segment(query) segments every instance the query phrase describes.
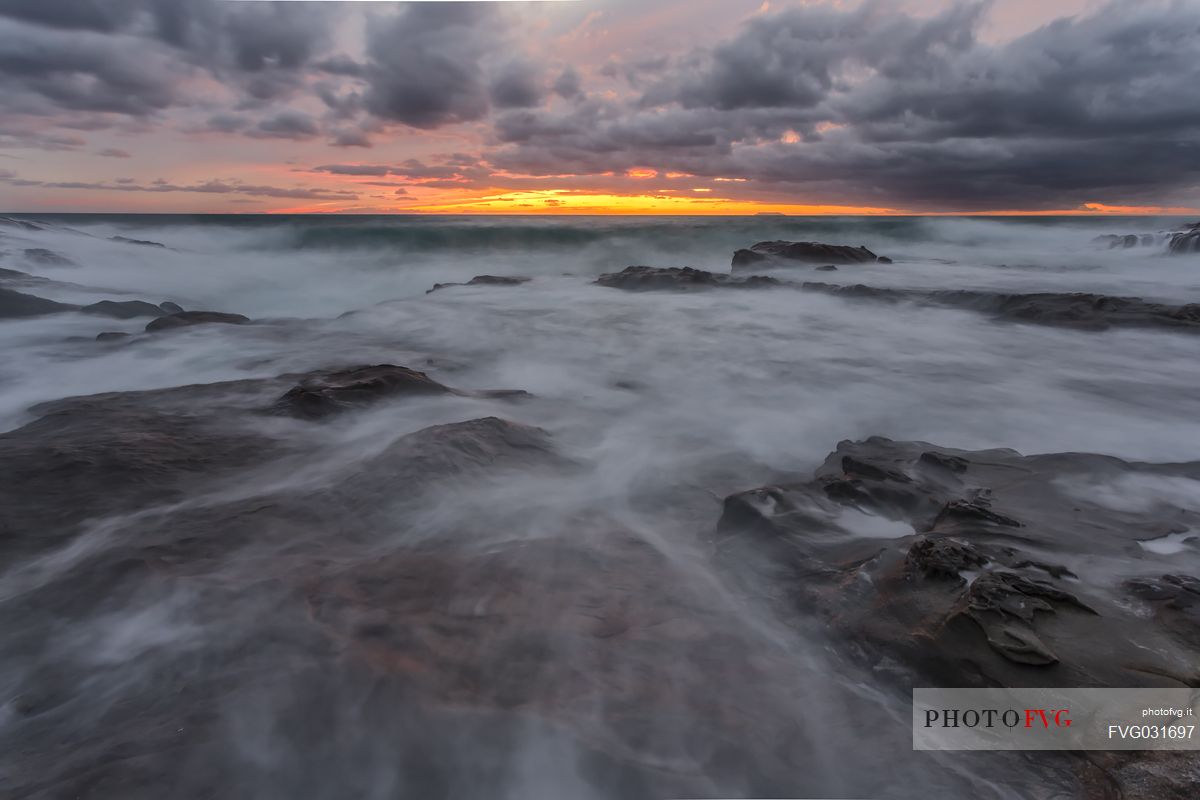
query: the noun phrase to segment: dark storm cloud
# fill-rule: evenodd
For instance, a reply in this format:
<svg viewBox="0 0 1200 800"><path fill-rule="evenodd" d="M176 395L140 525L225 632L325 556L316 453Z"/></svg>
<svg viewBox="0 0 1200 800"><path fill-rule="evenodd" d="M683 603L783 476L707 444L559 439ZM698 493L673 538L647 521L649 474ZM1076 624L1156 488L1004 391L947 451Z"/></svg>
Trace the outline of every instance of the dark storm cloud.
<svg viewBox="0 0 1200 800"><path fill-rule="evenodd" d="M249 136L260 138L308 139L317 136L320 132L316 121L311 117L300 112L287 111L261 121L251 130L247 132Z"/></svg>
<svg viewBox="0 0 1200 800"><path fill-rule="evenodd" d="M380 18L368 28L366 77L370 85L365 96L367 108L378 117L418 128L430 129L449 124L479 120L487 115L493 103L523 105L536 101L539 92L519 69L498 85L491 84L494 77L483 63L503 52L507 42L507 24L496 4L468 3L412 3L393 18Z"/></svg>
<svg viewBox="0 0 1200 800"><path fill-rule="evenodd" d="M534 65L524 61L513 61L499 68L489 87L489 95L494 106L498 108L527 108L537 106L541 103L543 92L541 71Z"/></svg>
<svg viewBox="0 0 1200 800"><path fill-rule="evenodd" d="M206 71L234 90L259 101L285 97L302 85L302 72L308 62L328 47L334 9L325 4L236 3L219 0L60 0L36 2L9 0L0 4L0 110L15 114L48 117L63 111L84 111L146 117L174 106L190 104L184 83L199 71Z"/></svg>
<svg viewBox="0 0 1200 800"><path fill-rule="evenodd" d="M963 1L928 19L911 17L880 1L852 10L812 5L753 18L725 43L675 58L630 97L589 99L570 111L543 109L503 113L496 119L495 136L502 145L490 158L498 167L538 174L619 171L642 165L706 176L746 176L762 189L814 201L950 208L1054 207L1095 200L1152 200L1173 193L1194 191L1200 182L1200 7L1191 2L1112 2L1088 16L1062 20L1005 44L990 45L975 36L986 5Z"/></svg>
<svg viewBox="0 0 1200 800"><path fill-rule="evenodd" d="M554 92L561 97L565 99L573 99L582 95L583 91L582 86L582 80L578 71L573 66L567 66L560 74L554 82L552 87Z"/></svg>
<svg viewBox="0 0 1200 800"><path fill-rule="evenodd" d="M109 32L122 28L130 22L144 4L135 0L6 0L0 7L0 15L46 26L72 30L86 30Z"/></svg>

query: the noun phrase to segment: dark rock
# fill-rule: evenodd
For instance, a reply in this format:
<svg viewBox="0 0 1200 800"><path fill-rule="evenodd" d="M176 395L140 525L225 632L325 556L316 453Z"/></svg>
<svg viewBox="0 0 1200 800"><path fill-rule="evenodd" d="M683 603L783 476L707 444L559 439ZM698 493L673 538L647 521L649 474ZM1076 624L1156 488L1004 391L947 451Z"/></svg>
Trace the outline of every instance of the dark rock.
<svg viewBox="0 0 1200 800"><path fill-rule="evenodd" d="M1037 612L1053 613L1062 605L1072 606L1092 614L1096 613L1071 594L1044 583L1030 580L1012 572L989 571L980 576L973 582L967 595L967 613L983 630L990 645L1009 660L1022 664L1045 665L1057 663L1059 659L1038 636L1033 625Z"/></svg>
<svg viewBox="0 0 1200 800"><path fill-rule="evenodd" d="M932 579L951 579L961 583L966 583L960 572L977 569L987 564L987 559L979 549L969 543L950 538L938 538L920 537L914 541L906 556L906 562L911 568Z"/></svg>
<svg viewBox="0 0 1200 800"><path fill-rule="evenodd" d="M24 250L23 255L28 262L44 266L78 266L74 261L50 250L42 248L32 248Z"/></svg>
<svg viewBox="0 0 1200 800"><path fill-rule="evenodd" d="M0 268L0 281L11 284L18 285L25 285L50 282L48 279L32 275L21 271L4 268Z"/></svg>
<svg viewBox="0 0 1200 800"><path fill-rule="evenodd" d="M785 262L789 261L824 264L847 264L877 262L878 256L865 247L856 247L809 242L770 241L757 243L748 250L743 249L735 252L732 262L733 271L737 271L754 266L762 266L764 262Z"/></svg>
<svg viewBox="0 0 1200 800"><path fill-rule="evenodd" d="M148 332L156 332L203 324L233 324L238 325L250 323L249 318L236 314L206 311L183 311L160 317L149 322L144 329Z"/></svg>
<svg viewBox="0 0 1200 800"><path fill-rule="evenodd" d="M102 332L95 337L95 341L102 342L122 340L129 337L130 334L123 332Z"/></svg>
<svg viewBox="0 0 1200 800"><path fill-rule="evenodd" d="M158 317L162 316L164 309L151 303L140 301L110 301L106 300L81 307L79 310L84 313L106 316L121 319L129 319L141 316Z"/></svg>
<svg viewBox="0 0 1200 800"><path fill-rule="evenodd" d="M890 264L894 263L892 259L888 257L884 256L880 256L877 260L878 263L886 264Z"/></svg>
<svg viewBox="0 0 1200 800"><path fill-rule="evenodd" d="M113 241L126 244L162 248L167 248L164 244L148 240L142 240L129 238L122 236L116 235L109 238Z"/></svg>
<svg viewBox="0 0 1200 800"><path fill-rule="evenodd" d="M999 320L1089 330L1103 330L1115 327L1150 327L1200 333L1200 304L1174 305L1150 302L1134 297L1118 297L1086 293L1045 293L1013 294L963 290L916 290L872 287L860 284L851 285L805 282L798 286L805 291L819 292L849 299L860 299L884 302L908 302L976 311L988 314Z"/></svg>
<svg viewBox="0 0 1200 800"><path fill-rule="evenodd" d="M519 276L503 276L481 275L473 277L470 281L463 283L441 283L435 284L433 288L427 290L426 294L442 289L451 287L460 286L489 285L487 286L511 286L518 285L529 282L532 278Z"/></svg>
<svg viewBox="0 0 1200 800"><path fill-rule="evenodd" d="M1127 476L1200 480L1200 462L1164 465L1130 463L1110 457L1076 453L1024 456L1011 450L961 451L875 437L861 442L841 442L809 482L767 486L727 497L718 527L718 559L745 590L771 604L783 620L815 614L828 625L834 646L877 669L903 669L906 682L953 686L1200 686L1200 582L1187 576L1079 581L1074 575L1095 574L1096 563L1104 563L1144 572L1143 560L1159 558L1142 552L1137 543L1182 526L1200 528L1200 509L1116 510L1106 505L1102 488L1094 501L1063 487L1103 485ZM908 524L915 533L897 537L892 530L858 524L863 514ZM1128 599L1132 596L1153 607L1153 619Z"/></svg>
<svg viewBox="0 0 1200 800"><path fill-rule="evenodd" d="M954 456L950 456L933 451L928 451L921 454L917 465L936 470L942 470L959 476L966 471L969 463L966 459Z"/></svg>
<svg viewBox="0 0 1200 800"><path fill-rule="evenodd" d="M172 314L176 314L184 312L184 309L179 305L173 302L167 301L159 304L161 311L169 315Z"/></svg>
<svg viewBox="0 0 1200 800"><path fill-rule="evenodd" d="M827 272L838 271L838 267L834 265L826 265L822 266L816 267L816 271L825 271Z"/></svg>
<svg viewBox="0 0 1200 800"><path fill-rule="evenodd" d="M1171 238L1168 245L1168 252L1173 255L1195 254L1200 253L1200 221L1181 232L1174 234Z"/></svg>
<svg viewBox="0 0 1200 800"><path fill-rule="evenodd" d="M36 316L77 310L78 306L62 303L31 295L0 288L0 318L12 318Z"/></svg>
<svg viewBox="0 0 1200 800"><path fill-rule="evenodd" d="M504 399L526 397L528 393L518 390L491 390L474 392L452 389L433 380L424 373L395 365L376 365L311 373L276 401L272 408L272 412L312 420L321 419L349 409L364 407L387 399L405 396L453 395Z"/></svg>
<svg viewBox="0 0 1200 800"><path fill-rule="evenodd" d="M769 260L769 257L765 254L748 249L738 249L733 255L731 265L734 270L755 265L760 265Z"/></svg>
<svg viewBox="0 0 1200 800"><path fill-rule="evenodd" d="M670 290L685 291L718 288L757 288L784 285L781 281L764 276L733 277L729 275L708 272L688 267L680 268L659 268L644 266L630 266L620 272L602 275L595 281L597 285L631 291L647 291Z"/></svg>

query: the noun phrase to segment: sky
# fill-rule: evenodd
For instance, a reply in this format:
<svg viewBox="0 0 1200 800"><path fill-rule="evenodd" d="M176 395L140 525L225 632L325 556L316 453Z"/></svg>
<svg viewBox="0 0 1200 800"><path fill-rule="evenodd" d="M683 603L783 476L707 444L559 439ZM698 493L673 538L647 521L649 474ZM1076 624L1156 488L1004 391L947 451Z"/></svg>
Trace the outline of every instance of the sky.
<svg viewBox="0 0 1200 800"><path fill-rule="evenodd" d="M260 2L256 0L0 0L0 212L691 213L1196 213L1200 205L1200 0L566 0L559 2Z"/></svg>

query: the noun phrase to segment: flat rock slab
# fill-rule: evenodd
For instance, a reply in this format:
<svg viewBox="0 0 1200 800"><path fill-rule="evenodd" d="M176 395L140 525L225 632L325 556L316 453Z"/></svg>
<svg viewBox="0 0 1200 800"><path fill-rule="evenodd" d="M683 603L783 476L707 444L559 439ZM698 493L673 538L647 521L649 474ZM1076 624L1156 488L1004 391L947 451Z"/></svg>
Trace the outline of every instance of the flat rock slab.
<svg viewBox="0 0 1200 800"><path fill-rule="evenodd" d="M219 312L205 311L183 311L162 316L149 322L145 328L146 332L157 332L205 324L230 324L237 325L248 324L251 320L243 315Z"/></svg>
<svg viewBox="0 0 1200 800"><path fill-rule="evenodd" d="M428 294L442 289L459 286L515 286L529 282L532 278L521 276L503 276L479 275L464 283L437 283L425 293Z"/></svg>
<svg viewBox="0 0 1200 800"><path fill-rule="evenodd" d="M689 291L717 288L757 288L784 285L780 280L765 276L738 277L689 268L658 268L646 266L630 266L620 272L602 275L595 281L597 285L629 291L660 291L664 290Z"/></svg>

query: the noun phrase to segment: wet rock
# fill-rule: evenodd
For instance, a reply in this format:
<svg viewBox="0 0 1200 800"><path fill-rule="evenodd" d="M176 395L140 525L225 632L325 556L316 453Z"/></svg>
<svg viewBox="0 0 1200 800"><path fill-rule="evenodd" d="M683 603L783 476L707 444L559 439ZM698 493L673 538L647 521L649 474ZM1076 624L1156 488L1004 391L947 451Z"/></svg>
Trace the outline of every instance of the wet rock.
<svg viewBox="0 0 1200 800"><path fill-rule="evenodd" d="M109 238L112 241L126 244L162 248L167 248L164 244L148 240L142 240L124 237L124 236L115 235Z"/></svg>
<svg viewBox="0 0 1200 800"><path fill-rule="evenodd" d="M1168 245L1168 252L1173 255L1200 254L1200 221L1181 232L1174 234L1171 238Z"/></svg>
<svg viewBox="0 0 1200 800"><path fill-rule="evenodd" d="M1184 576L1095 579L1097 562L1144 573L1153 559L1177 569L1178 556L1144 554L1138 542L1181 527L1200 528L1200 509L1172 507L1113 509L1103 486L1136 474L1139 480L1200 479L1200 462L1162 465L1132 463L1105 456L1075 453L1025 456L1011 450L964 451L874 437L861 442L842 442L809 481L766 486L727 497L718 526L717 559L744 590L770 604L783 620L815 614L828 625L835 646L879 669L887 663L910 685L986 686L1200 686L1200 581ZM1151 607L1151 620L1130 597Z"/></svg>
<svg viewBox="0 0 1200 800"><path fill-rule="evenodd" d="M437 283L426 294L442 289L457 286L475 286L479 285L496 286L511 286L523 284L529 282L532 278L520 276L503 276L479 275L464 283Z"/></svg>
<svg viewBox="0 0 1200 800"><path fill-rule="evenodd" d="M987 563L987 559L979 549L969 543L950 538L940 538L920 537L914 541L907 554L906 559L908 566L928 578L937 579L951 579L961 583L966 582L960 573L964 571L977 569Z"/></svg>
<svg viewBox="0 0 1200 800"><path fill-rule="evenodd" d="M0 319L9 318L29 317L77 310L78 306L62 303L8 289L0 288Z"/></svg>
<svg viewBox="0 0 1200 800"><path fill-rule="evenodd" d="M718 288L757 288L784 285L781 281L770 277L762 276L735 277L728 275L709 272L688 267L680 268L658 268L646 266L630 266L620 272L601 275L594 283L601 286L632 291L648 291L671 290L685 291Z"/></svg>
<svg viewBox="0 0 1200 800"><path fill-rule="evenodd" d="M161 311L167 314L178 314L184 312L184 310L181 306L173 302L168 301L158 304Z"/></svg>
<svg viewBox="0 0 1200 800"><path fill-rule="evenodd" d="M467 391L450 388L431 379L425 373L398 366L385 364L311 373L276 401L272 408L272 412L312 420L321 419L347 410L364 407L388 399L406 396L452 395L501 399L527 397L528 393L518 390L501 390Z"/></svg>
<svg viewBox="0 0 1200 800"><path fill-rule="evenodd" d="M100 342L106 342L122 340L130 337L130 334L123 332L102 332L95 337L95 341Z"/></svg>
<svg viewBox="0 0 1200 800"><path fill-rule="evenodd" d="M144 329L148 332L156 332L204 324L227 324L240 325L249 323L250 319L242 315L229 313L205 311L183 311L162 316L149 322Z"/></svg>
<svg viewBox="0 0 1200 800"><path fill-rule="evenodd" d="M49 279L37 276L21 271L4 268L0 268L0 282L12 285L29 285L50 283Z"/></svg>
<svg viewBox="0 0 1200 800"><path fill-rule="evenodd" d="M970 290L915 290L873 287L860 284L851 285L805 282L799 285L802 290L823 293L845 298L889 302L908 302L975 311L987 314L998 320L1089 330L1134 327L1160 328L1200 333L1200 304L1174 305L1151 302L1135 297L1119 297L1086 293L1040 293L1018 294L985 292Z"/></svg>
<svg viewBox="0 0 1200 800"><path fill-rule="evenodd" d="M736 251L732 260L733 271L765 266L769 263L792 262L827 264L871 263L880 260L877 255L863 246L857 247L810 242L769 241L757 243L750 248Z"/></svg>
<svg viewBox="0 0 1200 800"><path fill-rule="evenodd" d="M165 308L143 301L110 301L106 300L81 307L79 310L84 313L106 316L121 319L129 319L141 316L160 317L164 314Z"/></svg>
<svg viewBox="0 0 1200 800"><path fill-rule="evenodd" d="M816 268L816 271L825 271L827 272L838 271L837 266L833 265L824 265Z"/></svg>
<svg viewBox="0 0 1200 800"><path fill-rule="evenodd" d="M31 263L43 266L62 267L69 267L78 266L74 261L53 251L42 248L30 248L24 250L23 253L25 260Z"/></svg>
<svg viewBox="0 0 1200 800"><path fill-rule="evenodd" d="M1037 635L1033 625L1036 613L1054 613L1060 606L1072 606L1092 614L1096 613L1071 594L1039 581L1034 581L1011 572L991 571L980 576L973 582L967 595L967 614L980 625L992 647L1008 659L1021 664L1042 665L1057 663L1058 658Z"/></svg>

